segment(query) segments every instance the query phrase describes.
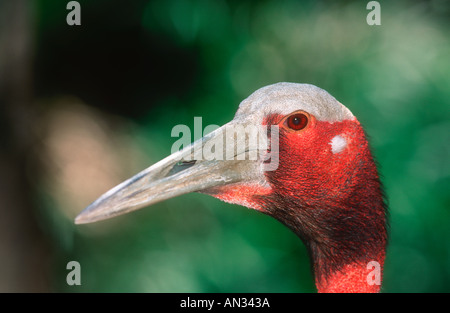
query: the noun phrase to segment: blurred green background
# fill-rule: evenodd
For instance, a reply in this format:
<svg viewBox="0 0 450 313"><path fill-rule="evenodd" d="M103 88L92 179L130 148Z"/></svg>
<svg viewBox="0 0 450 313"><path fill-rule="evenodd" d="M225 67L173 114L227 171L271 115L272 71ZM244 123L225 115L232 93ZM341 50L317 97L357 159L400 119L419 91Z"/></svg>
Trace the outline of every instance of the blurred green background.
<svg viewBox="0 0 450 313"><path fill-rule="evenodd" d="M81 26L67 26L67 0L0 1L0 291L115 292L314 292L315 288L305 247L297 237L277 221L260 213L199 194L185 195L121 217L89 225L74 225L73 219L82 209L108 189L167 155L176 139L170 136L172 127L178 124L193 126L194 116L203 116L203 125L224 123L232 119L240 101L262 86L282 81L311 83L327 90L354 113L365 127L382 174L390 209L390 237L384 275L383 292L450 292L450 115L450 5L448 1L381 1L381 26L368 26L366 1L229 1L141 0L125 2L116 0L77 1L81 4ZM81 286L68 286L66 264L73 259L81 264Z"/></svg>

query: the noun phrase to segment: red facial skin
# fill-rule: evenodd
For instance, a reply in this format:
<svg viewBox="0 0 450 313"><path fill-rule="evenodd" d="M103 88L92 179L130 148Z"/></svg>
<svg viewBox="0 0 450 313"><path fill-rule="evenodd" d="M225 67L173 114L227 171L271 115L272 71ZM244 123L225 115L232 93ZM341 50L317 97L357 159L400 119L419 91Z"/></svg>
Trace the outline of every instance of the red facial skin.
<svg viewBox="0 0 450 313"><path fill-rule="evenodd" d="M385 204L376 166L372 156L363 130L356 118L332 123L320 121L308 114L309 123L301 130L291 130L286 122L287 117L274 114L266 117L265 124L280 126L279 146L279 167L274 171L264 173L270 187L240 184L222 187L214 191L214 196L225 201L240 204L260 211L274 217L283 223L298 235L309 249L314 270L318 292L379 292L381 285L368 282L368 275L372 274L373 268L367 266L369 262L376 261L380 266L381 274L385 256L385 248L387 240ZM331 140L338 135L345 138L347 145L340 152L332 153Z"/></svg>

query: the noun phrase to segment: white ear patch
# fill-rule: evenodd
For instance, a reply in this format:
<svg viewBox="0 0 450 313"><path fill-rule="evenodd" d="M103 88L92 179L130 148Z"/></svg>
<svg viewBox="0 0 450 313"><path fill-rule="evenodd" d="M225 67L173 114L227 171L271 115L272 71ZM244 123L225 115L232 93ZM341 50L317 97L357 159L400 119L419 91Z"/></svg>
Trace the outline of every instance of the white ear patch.
<svg viewBox="0 0 450 313"><path fill-rule="evenodd" d="M347 142L345 138L340 135L336 135L336 136L332 138L331 143L330 141L331 149L332 153L335 154L340 152L346 148L347 144Z"/></svg>

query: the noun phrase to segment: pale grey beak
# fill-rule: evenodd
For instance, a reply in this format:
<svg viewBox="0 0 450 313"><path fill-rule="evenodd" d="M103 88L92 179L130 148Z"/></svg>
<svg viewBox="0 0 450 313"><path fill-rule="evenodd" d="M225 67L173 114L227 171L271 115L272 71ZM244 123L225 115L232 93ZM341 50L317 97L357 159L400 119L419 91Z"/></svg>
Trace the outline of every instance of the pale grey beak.
<svg viewBox="0 0 450 313"><path fill-rule="evenodd" d="M201 192L213 187L260 179L262 159L267 147L260 144L256 147L250 144L251 140L237 139L231 144L227 139L240 137L233 134L230 138L227 129L236 125L232 121L180 151L174 153L120 184L107 192L91 204L75 218L75 224L89 223L106 219L142 208L161 201L191 192ZM213 151L216 157L213 158L203 155L198 159L199 151ZM256 159L249 156L251 151L258 151ZM224 151L214 150L219 149L221 145L225 147ZM232 154L228 153L232 148ZM213 145L214 149L210 150Z"/></svg>

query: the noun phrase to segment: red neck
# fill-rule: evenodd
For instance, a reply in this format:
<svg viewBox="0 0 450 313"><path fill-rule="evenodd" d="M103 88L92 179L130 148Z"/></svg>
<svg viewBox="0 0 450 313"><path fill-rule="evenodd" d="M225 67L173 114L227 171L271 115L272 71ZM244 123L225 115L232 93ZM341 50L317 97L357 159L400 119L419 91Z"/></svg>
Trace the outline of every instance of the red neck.
<svg viewBox="0 0 450 313"><path fill-rule="evenodd" d="M379 292L381 282L381 272L383 265L387 238L386 223L386 210L381 185L375 164L362 128L357 120L348 120L338 123L319 122L312 119L310 128L299 134L281 132L279 139L279 167L274 171L264 173L273 190L270 196L254 197L263 204L263 212L276 218L287 226L301 238L309 249L319 292ZM329 143L338 135L346 139L346 148L340 152L334 153ZM377 262L378 271L376 280L373 266L370 266L371 262Z"/></svg>
<svg viewBox="0 0 450 313"><path fill-rule="evenodd" d="M316 285L319 293L376 293L380 291L382 277L382 273L384 261L384 253L379 256L379 259L366 262L357 262L344 265L340 270L329 273L326 277L316 277Z"/></svg>

